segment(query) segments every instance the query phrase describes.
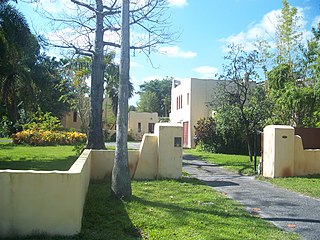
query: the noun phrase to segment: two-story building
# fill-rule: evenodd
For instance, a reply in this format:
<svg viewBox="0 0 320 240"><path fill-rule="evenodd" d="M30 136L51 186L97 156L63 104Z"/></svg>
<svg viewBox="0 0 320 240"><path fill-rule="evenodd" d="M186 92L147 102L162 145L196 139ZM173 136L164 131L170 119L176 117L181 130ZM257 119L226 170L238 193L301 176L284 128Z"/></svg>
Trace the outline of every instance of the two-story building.
<svg viewBox="0 0 320 240"><path fill-rule="evenodd" d="M180 123L183 127L183 144L185 148L193 148L195 145L194 137L195 137L194 131L194 127L200 118L212 116L212 108L210 105L214 98L213 94L219 94L219 89L225 84L232 85L232 82L224 80L190 78L182 81L173 80L171 92L171 105L170 122L175 123ZM252 87L257 84L253 81L249 83Z"/></svg>

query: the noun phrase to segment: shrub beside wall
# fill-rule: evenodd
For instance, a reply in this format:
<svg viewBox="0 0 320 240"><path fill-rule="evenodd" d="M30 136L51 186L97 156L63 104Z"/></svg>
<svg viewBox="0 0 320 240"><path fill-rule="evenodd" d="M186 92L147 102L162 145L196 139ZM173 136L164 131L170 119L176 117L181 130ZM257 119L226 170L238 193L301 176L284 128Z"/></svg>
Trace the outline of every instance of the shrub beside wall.
<svg viewBox="0 0 320 240"><path fill-rule="evenodd" d="M26 130L22 131L12 135L12 139L14 144L27 144L37 146L60 145L73 145L86 142L86 135L82 133L74 132L51 131L47 130L43 131Z"/></svg>

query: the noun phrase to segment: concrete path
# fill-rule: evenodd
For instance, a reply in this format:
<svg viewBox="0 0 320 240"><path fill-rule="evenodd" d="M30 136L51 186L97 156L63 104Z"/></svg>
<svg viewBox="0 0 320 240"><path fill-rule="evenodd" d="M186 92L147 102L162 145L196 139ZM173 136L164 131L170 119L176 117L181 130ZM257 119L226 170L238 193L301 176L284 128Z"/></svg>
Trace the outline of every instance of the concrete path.
<svg viewBox="0 0 320 240"><path fill-rule="evenodd" d="M233 172L228 171L214 164L211 164L196 158L191 155L185 154L183 157L183 169L192 176L201 180L206 184L212 187L219 192L226 194L229 197L243 204L250 213L257 215L266 220L271 222L282 229L297 233L304 239L313 240L320 239L320 200L318 200L295 193L276 187L269 183L256 180L250 176L242 176Z"/></svg>
<svg viewBox="0 0 320 240"><path fill-rule="evenodd" d="M141 142L128 142L128 149L139 149L140 147ZM106 142L105 144L108 148L108 146L111 146L115 147L116 146L116 142Z"/></svg>

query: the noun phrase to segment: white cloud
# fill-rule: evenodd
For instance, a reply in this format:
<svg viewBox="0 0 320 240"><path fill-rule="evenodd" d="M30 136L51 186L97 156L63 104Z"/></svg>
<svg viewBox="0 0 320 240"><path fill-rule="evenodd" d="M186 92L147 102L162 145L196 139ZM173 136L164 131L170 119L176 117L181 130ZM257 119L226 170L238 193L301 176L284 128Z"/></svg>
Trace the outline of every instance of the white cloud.
<svg viewBox="0 0 320 240"><path fill-rule="evenodd" d="M168 0L168 1L171 6L182 7L186 6L187 4L187 0Z"/></svg>
<svg viewBox="0 0 320 240"><path fill-rule="evenodd" d="M223 52L227 52L227 45L232 44L236 44L236 45L240 44L243 45L245 50L251 50L255 47L253 43L258 39L266 39L271 41L276 31L277 19L279 15L281 12L281 10L274 10L270 12L263 16L262 20L258 23L251 23L249 26L247 31L243 31L237 34L232 35L226 38L220 39L220 41L224 42L227 44L222 47Z"/></svg>
<svg viewBox="0 0 320 240"><path fill-rule="evenodd" d="M159 48L159 53L166 55L170 57L187 58L193 58L197 56L197 53L192 51L184 51L179 48L181 47L175 46L171 46L169 47L163 47Z"/></svg>
<svg viewBox="0 0 320 240"><path fill-rule="evenodd" d="M315 17L312 22L312 27L317 27L320 22L320 15L319 15Z"/></svg>
<svg viewBox="0 0 320 240"><path fill-rule="evenodd" d="M130 67L136 68L140 68L144 66L143 65L139 63L134 61L130 61Z"/></svg>
<svg viewBox="0 0 320 240"><path fill-rule="evenodd" d="M194 71L201 75L201 77L206 78L212 78L218 73L218 69L214 67L208 66L199 66L201 67L194 68L193 71Z"/></svg>
<svg viewBox="0 0 320 240"><path fill-rule="evenodd" d="M254 44L257 40L262 39L267 40L270 46L273 47L275 46L275 37L278 20L278 18L282 12L279 8L278 10L274 10L264 15L260 22L256 23L251 23L246 31L243 31L237 34L232 35L226 38L220 39L220 41L226 43L222 48L223 52L226 52L228 50L227 46L231 44L239 45L238 44L243 46L245 51L250 51L256 48ZM298 19L297 26L302 33L303 33L302 38L303 41L310 38L310 31L304 30L307 23L304 16L304 9L298 7L297 10L298 10L297 15Z"/></svg>

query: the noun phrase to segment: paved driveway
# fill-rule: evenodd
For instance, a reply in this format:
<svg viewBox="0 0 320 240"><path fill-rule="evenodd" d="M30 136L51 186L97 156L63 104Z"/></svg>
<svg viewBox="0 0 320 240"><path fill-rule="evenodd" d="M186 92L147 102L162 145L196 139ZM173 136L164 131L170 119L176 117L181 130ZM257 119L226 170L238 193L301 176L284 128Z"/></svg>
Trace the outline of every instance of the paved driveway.
<svg viewBox="0 0 320 240"><path fill-rule="evenodd" d="M192 176L199 179L216 190L239 202L245 206L252 214L257 215L284 230L297 233L305 239L312 240L316 240L320 239L320 200L309 197L280 188L276 187L269 183L257 180L253 177L249 176L242 176L236 173L228 171L214 164L211 164L196 158L191 155L184 154L183 166L184 170Z"/></svg>
<svg viewBox="0 0 320 240"><path fill-rule="evenodd" d="M139 149L140 147L141 142L128 142L128 149ZM116 146L116 142L106 142L105 144L108 148L108 146L111 146L115 147Z"/></svg>

